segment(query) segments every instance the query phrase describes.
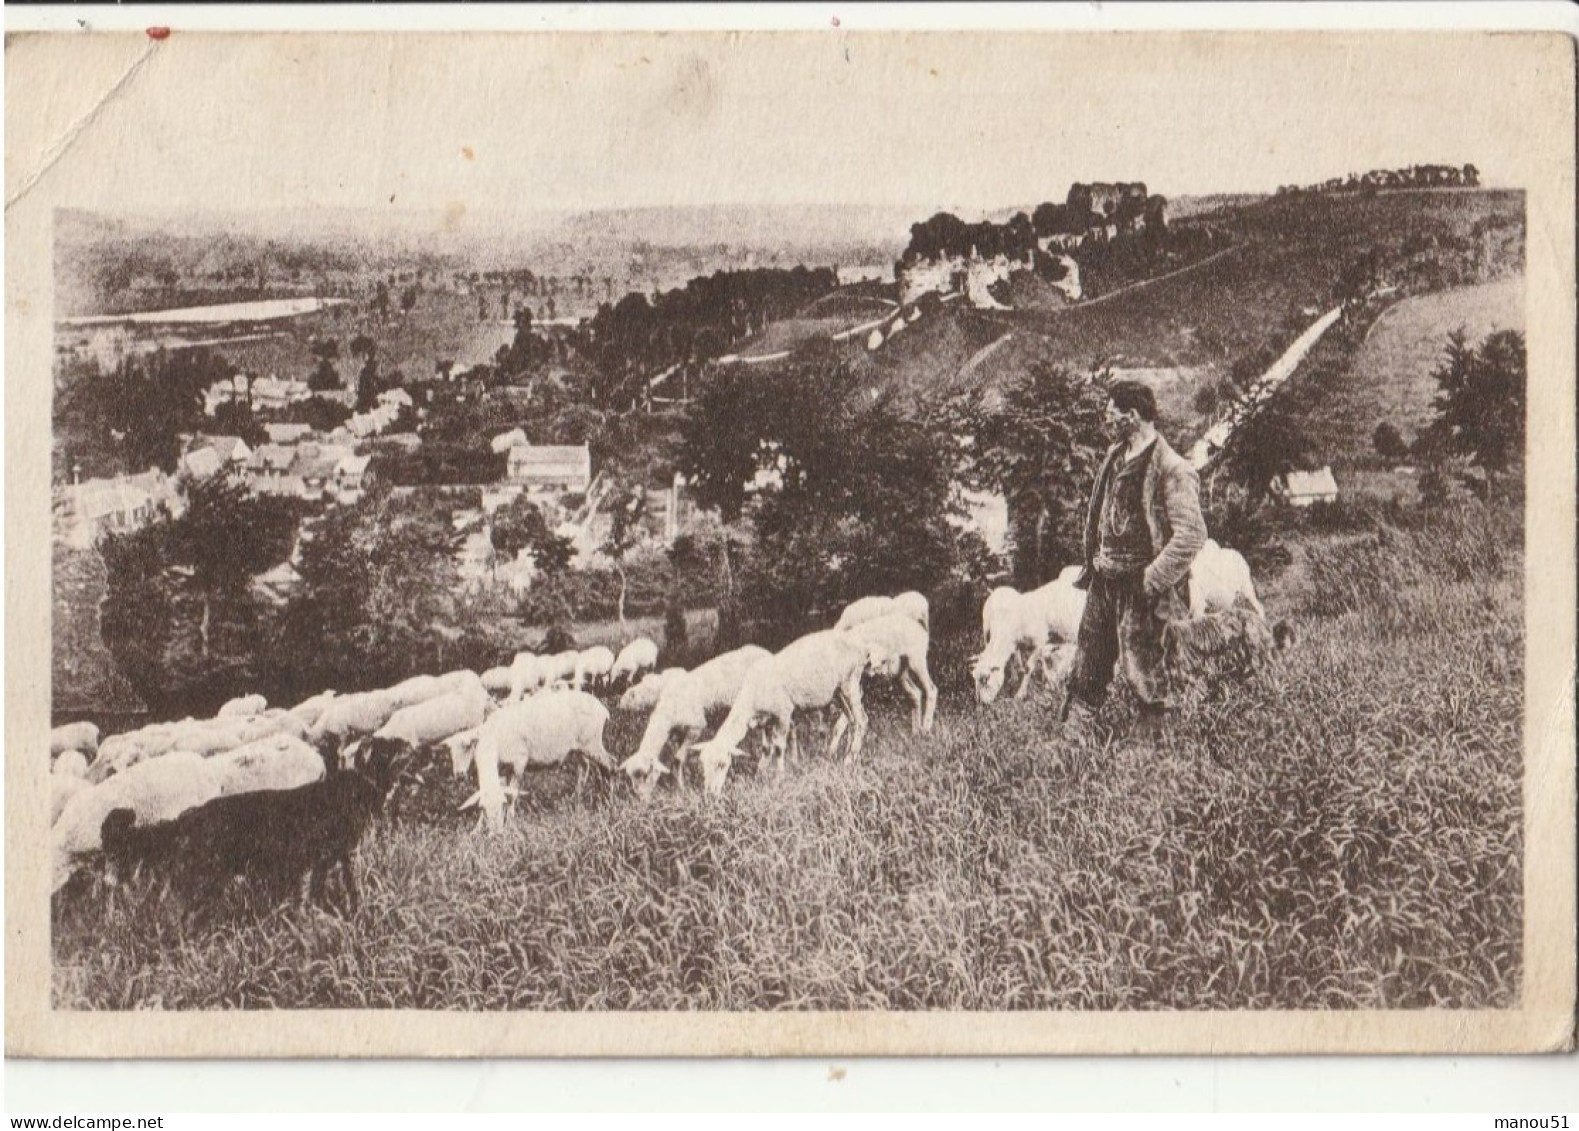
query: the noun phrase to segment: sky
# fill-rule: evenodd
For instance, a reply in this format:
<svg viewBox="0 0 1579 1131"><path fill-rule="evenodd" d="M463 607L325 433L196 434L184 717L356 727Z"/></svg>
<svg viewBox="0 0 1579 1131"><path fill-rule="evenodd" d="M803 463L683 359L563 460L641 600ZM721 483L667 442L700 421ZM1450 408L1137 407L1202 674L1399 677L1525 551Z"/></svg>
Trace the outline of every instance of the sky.
<svg viewBox="0 0 1579 1131"><path fill-rule="evenodd" d="M1363 169L1419 163L1477 164L1488 183L1519 186L1520 127L1538 87L1525 36L1475 34L998 33L842 31L808 33L419 35L181 33L156 44L140 34L45 34L13 40L7 53L7 202L44 184L58 205L118 210L338 207L428 209L463 228L470 216L541 210L734 203L946 207L969 213L1062 198L1072 180L1142 180L1166 195L1269 190Z"/></svg>

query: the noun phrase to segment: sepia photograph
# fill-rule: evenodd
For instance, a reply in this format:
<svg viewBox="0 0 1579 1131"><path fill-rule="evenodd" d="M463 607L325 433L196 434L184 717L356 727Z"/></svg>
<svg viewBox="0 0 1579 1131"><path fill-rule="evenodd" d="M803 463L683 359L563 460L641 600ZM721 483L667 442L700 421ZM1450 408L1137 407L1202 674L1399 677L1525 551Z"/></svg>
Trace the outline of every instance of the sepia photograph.
<svg viewBox="0 0 1579 1131"><path fill-rule="evenodd" d="M8 977L8 1051L32 1055L627 1054L1549 1050L1573 1046L1574 44L1557 34L861 32L455 34L28 33L7 37Z"/></svg>

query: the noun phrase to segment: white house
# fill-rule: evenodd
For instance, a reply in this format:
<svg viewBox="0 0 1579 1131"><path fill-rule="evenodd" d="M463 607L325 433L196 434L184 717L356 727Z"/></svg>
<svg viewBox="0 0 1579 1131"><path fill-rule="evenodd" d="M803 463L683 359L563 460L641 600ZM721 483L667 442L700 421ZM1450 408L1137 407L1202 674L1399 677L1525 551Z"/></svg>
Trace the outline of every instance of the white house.
<svg viewBox="0 0 1579 1131"><path fill-rule="evenodd" d="M591 485L590 451L587 445L567 446L518 444L509 449L507 459L507 478L532 490L559 493L576 492L585 493Z"/></svg>
<svg viewBox="0 0 1579 1131"><path fill-rule="evenodd" d="M1317 502L1335 502L1339 493L1330 465L1315 471L1290 471L1286 477L1281 477L1272 484L1273 494L1290 505L1298 507L1307 507Z"/></svg>

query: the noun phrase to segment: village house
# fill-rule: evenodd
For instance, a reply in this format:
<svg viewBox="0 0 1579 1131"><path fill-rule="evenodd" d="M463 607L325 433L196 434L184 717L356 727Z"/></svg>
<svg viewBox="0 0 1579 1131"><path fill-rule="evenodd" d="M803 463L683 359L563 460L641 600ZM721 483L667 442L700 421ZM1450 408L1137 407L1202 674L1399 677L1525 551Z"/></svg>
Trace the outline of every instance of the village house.
<svg viewBox="0 0 1579 1131"><path fill-rule="evenodd" d="M239 437L222 435L215 436L198 435L190 439L188 448L181 460L181 469L194 478L206 478L228 467L244 473L253 455L252 449Z"/></svg>
<svg viewBox="0 0 1579 1131"><path fill-rule="evenodd" d="M60 489L66 540L76 548L89 548L104 534L123 534L139 529L158 518L165 511L177 516L183 510L183 503L172 479L155 467L143 473L88 480Z"/></svg>
<svg viewBox="0 0 1579 1131"><path fill-rule="evenodd" d="M1339 492L1330 465L1314 471L1292 471L1274 481L1271 486L1273 496L1293 507L1307 507L1319 502L1336 502Z"/></svg>
<svg viewBox="0 0 1579 1131"><path fill-rule="evenodd" d="M590 451L587 445L568 446L517 444L509 449L507 457L507 477L509 481L521 484L529 491L553 494L586 493L592 483Z"/></svg>
<svg viewBox="0 0 1579 1131"><path fill-rule="evenodd" d="M371 460L371 456L359 455L346 455L336 464L333 475L333 490L336 500L343 504L350 505L360 501L365 490L365 477Z"/></svg>
<svg viewBox="0 0 1579 1131"><path fill-rule="evenodd" d="M298 423L267 423L263 426L270 443L285 445L295 444L311 436L313 431L310 425Z"/></svg>

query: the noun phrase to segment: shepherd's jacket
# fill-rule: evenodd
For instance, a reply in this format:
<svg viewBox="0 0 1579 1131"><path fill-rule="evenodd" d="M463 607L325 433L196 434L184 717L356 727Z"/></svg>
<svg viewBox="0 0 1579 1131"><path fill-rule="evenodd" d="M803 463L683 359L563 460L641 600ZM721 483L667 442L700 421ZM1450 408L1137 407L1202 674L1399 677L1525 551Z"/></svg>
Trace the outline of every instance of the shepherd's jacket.
<svg viewBox="0 0 1579 1131"><path fill-rule="evenodd" d="M1188 581L1191 564L1206 540L1207 533L1200 505L1199 480L1195 469L1158 434L1143 486L1143 503L1154 557L1144 572L1145 591L1156 598L1156 616L1166 621L1187 619L1189 611ZM1089 585L1098 544L1103 499L1114 471L1121 461L1125 444L1121 442L1111 447L1100 468L1089 504L1083 540L1084 568L1076 584L1082 589Z"/></svg>

